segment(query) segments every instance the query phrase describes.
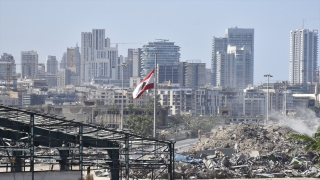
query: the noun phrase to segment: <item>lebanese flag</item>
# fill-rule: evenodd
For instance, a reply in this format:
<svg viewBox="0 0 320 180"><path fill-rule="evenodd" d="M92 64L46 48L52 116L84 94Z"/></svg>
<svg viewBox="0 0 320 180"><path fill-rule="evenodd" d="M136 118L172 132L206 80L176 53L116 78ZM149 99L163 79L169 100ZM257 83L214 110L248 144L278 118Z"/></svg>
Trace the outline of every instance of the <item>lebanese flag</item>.
<svg viewBox="0 0 320 180"><path fill-rule="evenodd" d="M133 99L136 99L140 97L146 90L154 88L154 68L153 70L149 72L149 74L145 77L144 78L140 83L135 89L132 94L133 95Z"/></svg>

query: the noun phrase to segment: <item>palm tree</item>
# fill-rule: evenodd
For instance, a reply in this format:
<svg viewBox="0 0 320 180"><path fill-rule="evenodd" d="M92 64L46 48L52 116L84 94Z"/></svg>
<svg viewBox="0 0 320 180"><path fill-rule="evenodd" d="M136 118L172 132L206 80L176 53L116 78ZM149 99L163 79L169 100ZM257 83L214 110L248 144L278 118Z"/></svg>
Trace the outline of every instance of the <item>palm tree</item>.
<svg viewBox="0 0 320 180"><path fill-rule="evenodd" d="M289 141L295 141L299 140L305 142L306 144L305 149L304 147L305 152L313 151L316 152L317 156L316 156L315 160L318 161L320 160L320 125L317 129L316 133L315 133L314 137L311 137L306 134L299 133L293 132L291 132L285 135L289 137ZM320 162L319 161L317 165L320 166Z"/></svg>

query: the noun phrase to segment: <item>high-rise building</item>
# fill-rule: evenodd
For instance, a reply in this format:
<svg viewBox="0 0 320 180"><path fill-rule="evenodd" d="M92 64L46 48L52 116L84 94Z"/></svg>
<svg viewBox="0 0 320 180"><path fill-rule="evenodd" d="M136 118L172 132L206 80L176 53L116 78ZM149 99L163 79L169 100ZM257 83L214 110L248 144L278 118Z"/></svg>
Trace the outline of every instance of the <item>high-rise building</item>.
<svg viewBox="0 0 320 180"><path fill-rule="evenodd" d="M82 32L81 37L81 53L80 76L80 84L87 84L96 78L103 79L108 79L117 80L119 79L118 68L118 47L110 47L110 39L105 37L105 29L93 29L92 32Z"/></svg>
<svg viewBox="0 0 320 180"><path fill-rule="evenodd" d="M179 62L178 65L179 63L178 70L179 68L178 83L181 85L179 86L193 87L197 87L204 86L206 83L206 67L205 69L206 64L201 62L200 60L189 60L186 62Z"/></svg>
<svg viewBox="0 0 320 180"><path fill-rule="evenodd" d="M316 82L317 78L317 72L316 74L317 69L318 51L318 30L298 29L290 32L290 54L289 77L289 83L294 84L304 84L308 82Z"/></svg>
<svg viewBox="0 0 320 180"><path fill-rule="evenodd" d="M217 52L225 52L227 49L228 44L227 42L227 38L219 38L213 37L212 46L212 55L211 68L212 76L211 81L212 79L212 85L217 86L217 75L219 75L219 72L217 70Z"/></svg>
<svg viewBox="0 0 320 180"><path fill-rule="evenodd" d="M221 78L221 75L217 68L218 68L218 55L226 54L228 50L228 46L234 46L241 49L245 46L247 50L249 48L251 57L249 62L245 65L248 65L245 67L247 76L246 74L245 78L246 78L245 82L249 84L253 84L254 62L254 29L248 28L241 28L233 27L235 28L230 28L226 29L225 37L223 38L219 38L213 37L212 48L212 60L211 64L212 78L212 85L221 86L221 83L217 81L220 76ZM235 81L237 80L233 80L231 81Z"/></svg>
<svg viewBox="0 0 320 180"><path fill-rule="evenodd" d="M46 70L46 66L45 63L38 63L38 69L37 78L39 78L39 74L45 74Z"/></svg>
<svg viewBox="0 0 320 180"><path fill-rule="evenodd" d="M63 88L67 85L71 84L71 70L67 69L59 69L57 73L57 78L56 76L57 82L57 84L56 84L58 88Z"/></svg>
<svg viewBox="0 0 320 180"><path fill-rule="evenodd" d="M185 86L190 87L197 87L204 86L206 83L206 78L205 80L206 72L206 64L204 63L200 63L201 62L197 63L187 63L186 71Z"/></svg>
<svg viewBox="0 0 320 180"><path fill-rule="evenodd" d="M1 80L6 80L9 72L10 76L15 76L16 74L16 66L14 58L11 54L3 53L0 57L0 76ZM10 68L10 70L8 73L8 69L6 68Z"/></svg>
<svg viewBox="0 0 320 180"><path fill-rule="evenodd" d="M64 52L62 58L60 62L60 69L65 69L66 67L66 52Z"/></svg>
<svg viewBox="0 0 320 180"><path fill-rule="evenodd" d="M154 42L149 42L142 47L142 55L141 53L142 63L141 61L142 69L141 74L143 77L149 73L155 66L155 54L157 54L157 63L160 64L166 64L164 63L171 64L176 63L180 61L180 52L179 54L180 48L181 47L174 45L174 42L167 42L170 41L165 39L161 39Z"/></svg>
<svg viewBox="0 0 320 180"><path fill-rule="evenodd" d="M38 55L36 51L22 51L21 54L21 70L21 77L23 78L28 77L32 78L36 78L38 73Z"/></svg>
<svg viewBox="0 0 320 180"><path fill-rule="evenodd" d="M46 72L50 74L56 74L58 70L58 61L56 60L56 56L53 56L49 55L48 54L46 63L47 65L47 70Z"/></svg>
<svg viewBox="0 0 320 180"><path fill-rule="evenodd" d="M77 44L76 47L68 48L67 47L66 58L66 64L65 68L70 70L70 71L76 75L80 75L80 64L81 58L79 48Z"/></svg>
<svg viewBox="0 0 320 180"><path fill-rule="evenodd" d="M240 46L234 46L228 45L227 53L223 51L221 52L217 52L216 56L217 62L216 61L217 73L216 80L217 86L228 87L232 87L236 89L242 90L246 88L248 84L252 84L253 82L251 70L252 63L251 48L246 46L238 47Z"/></svg>
<svg viewBox="0 0 320 180"><path fill-rule="evenodd" d="M136 48L138 49L133 49L132 52L132 77L141 77L141 72L142 70L141 63L142 57L141 59L142 49L140 48Z"/></svg>
<svg viewBox="0 0 320 180"><path fill-rule="evenodd" d="M179 72L178 63L171 63L173 64L167 63L160 63L162 64L158 64L157 69L157 82L160 83L170 82L171 83L178 83L179 77Z"/></svg>

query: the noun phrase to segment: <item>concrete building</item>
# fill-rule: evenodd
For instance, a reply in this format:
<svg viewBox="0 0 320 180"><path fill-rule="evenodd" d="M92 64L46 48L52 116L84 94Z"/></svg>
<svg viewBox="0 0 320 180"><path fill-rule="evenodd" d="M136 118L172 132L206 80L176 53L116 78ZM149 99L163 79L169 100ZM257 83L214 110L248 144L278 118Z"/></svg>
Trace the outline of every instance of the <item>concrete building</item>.
<svg viewBox="0 0 320 180"><path fill-rule="evenodd" d="M181 77L181 73L179 73L178 68L178 63L171 63L173 64L167 63L161 63L163 64L158 64L157 69L157 82L160 83L170 82L171 83L179 83L179 74Z"/></svg>
<svg viewBox="0 0 320 180"><path fill-rule="evenodd" d="M241 90L245 89L248 85L253 83L253 76L252 72L253 72L251 68L253 63L251 53L251 47L243 46L241 47L228 45L227 51L217 52L216 57L217 62L216 63L216 67L218 72L220 72L216 74L216 86L229 87L235 88Z"/></svg>
<svg viewBox="0 0 320 180"><path fill-rule="evenodd" d="M46 65L47 71L46 71L47 73L55 75L57 73L58 69L58 62L56 58L56 56L54 56L48 55L47 58Z"/></svg>
<svg viewBox="0 0 320 180"><path fill-rule="evenodd" d="M93 29L92 32L82 32L81 37L81 54L80 77L80 84L87 84L91 82L95 77L97 77L114 80L119 79L118 70L118 47L110 47L110 39L105 37L105 29Z"/></svg>
<svg viewBox="0 0 320 180"><path fill-rule="evenodd" d="M141 56L142 52L142 49L140 48L136 48L138 49L133 49L132 52L132 77L141 77L142 66L141 64L142 60Z"/></svg>
<svg viewBox="0 0 320 180"><path fill-rule="evenodd" d="M36 78L38 74L38 55L36 51L22 51L21 54L21 78L29 77L32 78Z"/></svg>
<svg viewBox="0 0 320 180"><path fill-rule="evenodd" d="M57 86L58 88L62 88L67 87L65 86L71 84L71 70L67 69L59 69L59 71L57 73Z"/></svg>
<svg viewBox="0 0 320 180"><path fill-rule="evenodd" d="M309 82L316 82L317 78L317 72L316 74L318 63L318 30L298 29L290 32L290 54L289 77L289 83L294 84L305 84Z"/></svg>
<svg viewBox="0 0 320 180"><path fill-rule="evenodd" d="M64 52L62 58L60 62L60 64L59 68L61 69L65 69L66 67L66 52Z"/></svg>
<svg viewBox="0 0 320 180"><path fill-rule="evenodd" d="M256 116L265 115L266 113L266 93L262 91L255 87L249 87L245 89L243 95L243 113L241 113L245 116L249 116L252 117Z"/></svg>
<svg viewBox="0 0 320 180"><path fill-rule="evenodd" d="M10 54L4 53L0 56L0 76L1 80L6 79L8 74L8 68L10 68L9 74L11 75L9 76L15 76L16 74L16 66L14 57Z"/></svg>
<svg viewBox="0 0 320 180"><path fill-rule="evenodd" d="M78 45L76 45L76 47L67 48L66 57L66 66L65 68L70 70L73 74L78 75L80 75L80 65L81 57Z"/></svg>
<svg viewBox="0 0 320 180"><path fill-rule="evenodd" d="M185 86L190 87L200 87L205 85L206 83L206 78L205 80L206 74L206 67L205 69L206 64L204 63L192 63L188 62L186 68L186 72L182 74L186 75L185 76Z"/></svg>
<svg viewBox="0 0 320 180"><path fill-rule="evenodd" d="M217 115L218 107L220 104L220 95L221 89L204 89L206 88L198 89L191 88L173 87L168 86L166 87L159 87L158 91L158 95L161 97L159 101L162 106L169 106L169 114L174 115L190 115L194 116L209 115Z"/></svg>
<svg viewBox="0 0 320 180"><path fill-rule="evenodd" d="M179 62L178 65L178 73L177 78L178 76L178 82L176 82L180 84L180 86L189 87L200 87L205 85L206 83L206 67L205 69L206 64L205 63L201 63L198 59L196 62L191 60L187 62Z"/></svg>
<svg viewBox="0 0 320 180"><path fill-rule="evenodd" d="M39 74L38 77L40 79L44 79L46 80L46 84L47 84L49 88L56 87L57 87L57 75L55 74Z"/></svg>
<svg viewBox="0 0 320 180"><path fill-rule="evenodd" d="M14 58L11 54L3 53L0 57L0 87L4 89L7 87L7 81L9 81L11 89L16 89L17 82L16 77L16 66ZM9 74L9 79L8 77Z"/></svg>
<svg viewBox="0 0 320 180"><path fill-rule="evenodd" d="M174 45L174 42L169 42L169 40L164 39L160 39L154 42L149 42L142 47L141 52L142 50L141 59L141 64L142 68L141 75L143 77L147 75L154 67L155 69L155 55L157 52L157 60L158 64L171 64L176 63L180 61L180 52L179 54L180 48L181 47Z"/></svg>
<svg viewBox="0 0 320 180"><path fill-rule="evenodd" d="M247 72L248 84L246 84L246 86L249 84L253 84L254 64L254 29L246 28L241 28L233 27L235 28L230 28L226 29L225 36L226 37L222 38L213 37L212 48L212 59L211 63L212 79L212 85L213 85L217 86L221 84L217 81L219 77L220 73L218 69L218 57L228 52L228 45L233 46L239 47L241 48L245 46L250 49L251 53L251 58L248 58L252 61L251 62L247 64L246 70Z"/></svg>
<svg viewBox="0 0 320 180"><path fill-rule="evenodd" d="M212 83L212 74L211 76L212 72L211 74L211 69L206 69L206 84L208 84L208 85Z"/></svg>
<svg viewBox="0 0 320 180"><path fill-rule="evenodd" d="M14 97L10 97L10 95L6 94L0 94L0 104L1 104L5 106L16 106L20 105L19 103L19 99Z"/></svg>

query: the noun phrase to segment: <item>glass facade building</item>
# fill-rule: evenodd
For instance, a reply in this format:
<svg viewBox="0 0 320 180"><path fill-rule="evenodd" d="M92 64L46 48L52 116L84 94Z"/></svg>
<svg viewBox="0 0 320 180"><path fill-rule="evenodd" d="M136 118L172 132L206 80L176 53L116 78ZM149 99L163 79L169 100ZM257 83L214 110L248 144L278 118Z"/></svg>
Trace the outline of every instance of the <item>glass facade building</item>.
<svg viewBox="0 0 320 180"><path fill-rule="evenodd" d="M170 40L159 40L155 42L149 42L142 47L141 52L142 50L141 57L141 61L142 59L141 66L142 67L141 76L143 77L149 73L155 66L155 55L157 52L157 60L158 64L172 64L176 63L180 61L180 47L175 45L174 46L174 42L167 42Z"/></svg>

